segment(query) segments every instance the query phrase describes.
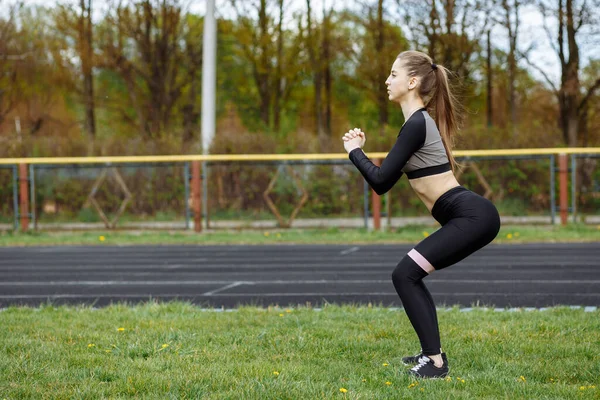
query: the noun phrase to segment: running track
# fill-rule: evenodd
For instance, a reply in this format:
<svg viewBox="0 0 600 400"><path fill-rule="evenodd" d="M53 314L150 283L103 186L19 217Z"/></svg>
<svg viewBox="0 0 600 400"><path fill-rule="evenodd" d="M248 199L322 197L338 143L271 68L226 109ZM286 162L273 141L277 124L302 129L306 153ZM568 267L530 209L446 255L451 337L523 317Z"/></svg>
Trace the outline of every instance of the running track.
<svg viewBox="0 0 600 400"><path fill-rule="evenodd" d="M115 302L136 302L154 299L162 301L180 299L203 306L232 308L240 304L285 306L309 303L314 306L332 303L372 304L387 306L402 306L391 283L391 273L400 258L413 247L409 245L301 245L250 246L129 246L0 248L0 306L81 303L103 306ZM491 245L450 268L434 273L425 280L438 306L459 305L465 307L480 305L500 307L541 307L557 305L600 306L600 243L574 244Z"/></svg>

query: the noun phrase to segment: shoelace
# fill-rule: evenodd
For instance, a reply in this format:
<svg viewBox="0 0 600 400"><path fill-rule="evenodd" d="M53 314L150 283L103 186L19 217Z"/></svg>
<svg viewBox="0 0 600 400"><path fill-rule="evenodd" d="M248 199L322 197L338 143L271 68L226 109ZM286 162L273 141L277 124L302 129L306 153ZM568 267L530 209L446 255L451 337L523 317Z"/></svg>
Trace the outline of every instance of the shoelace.
<svg viewBox="0 0 600 400"><path fill-rule="evenodd" d="M416 372L421 368L426 365L430 362L430 359L428 357L424 356L422 356L418 361L419 364L412 368L412 370Z"/></svg>

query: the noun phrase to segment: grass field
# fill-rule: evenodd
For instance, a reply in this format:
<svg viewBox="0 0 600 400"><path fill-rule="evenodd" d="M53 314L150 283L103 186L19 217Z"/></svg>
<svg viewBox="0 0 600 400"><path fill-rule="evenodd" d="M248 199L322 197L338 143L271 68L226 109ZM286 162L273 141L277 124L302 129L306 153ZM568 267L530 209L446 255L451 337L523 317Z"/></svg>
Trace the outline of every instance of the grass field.
<svg viewBox="0 0 600 400"><path fill-rule="evenodd" d="M270 244L283 243L312 244L405 243L416 243L434 232L437 228L430 226L409 226L388 232L359 229L296 229L229 231L214 231L199 233L188 231L161 232L157 231L118 231L44 232L16 233L12 232L0 232L0 246L76 245L80 244L89 245L177 244ZM600 226L582 225L552 226L548 225L530 226L503 226L494 243L566 242L587 242L600 240Z"/></svg>
<svg viewBox="0 0 600 400"><path fill-rule="evenodd" d="M0 313L0 399L101 399L124 398L162 399L380 399L426 398L431 399L600 399L600 311L586 312L582 309L554 308L543 310L517 309L500 312L477 307L468 313L457 308L439 310L443 346L449 357L450 376L442 380L415 380L407 375L400 357L418 352L419 344L403 310L372 307L329 306L320 310L307 307L289 309L244 307L232 312L205 311L186 303L150 303L136 306L116 305L100 309L77 307L8 308Z"/></svg>

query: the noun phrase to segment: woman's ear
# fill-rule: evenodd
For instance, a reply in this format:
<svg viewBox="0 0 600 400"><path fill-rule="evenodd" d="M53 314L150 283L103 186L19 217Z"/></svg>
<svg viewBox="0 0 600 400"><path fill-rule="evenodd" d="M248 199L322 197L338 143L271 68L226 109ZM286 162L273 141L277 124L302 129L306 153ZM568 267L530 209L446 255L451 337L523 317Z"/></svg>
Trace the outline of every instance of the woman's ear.
<svg viewBox="0 0 600 400"><path fill-rule="evenodd" d="M410 90L414 89L417 85L418 83L418 78L415 76L411 77L409 80L408 89L409 87L409 91Z"/></svg>

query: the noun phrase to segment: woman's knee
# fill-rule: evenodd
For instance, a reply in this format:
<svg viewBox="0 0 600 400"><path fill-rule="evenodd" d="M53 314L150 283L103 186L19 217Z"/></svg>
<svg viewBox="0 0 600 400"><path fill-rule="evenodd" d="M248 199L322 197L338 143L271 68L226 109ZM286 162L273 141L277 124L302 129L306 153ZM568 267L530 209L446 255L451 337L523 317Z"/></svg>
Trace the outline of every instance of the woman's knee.
<svg viewBox="0 0 600 400"><path fill-rule="evenodd" d="M406 255L398 264L394 270L392 274L392 281L397 288L407 284L413 284L428 275L423 268L416 263L410 256Z"/></svg>

